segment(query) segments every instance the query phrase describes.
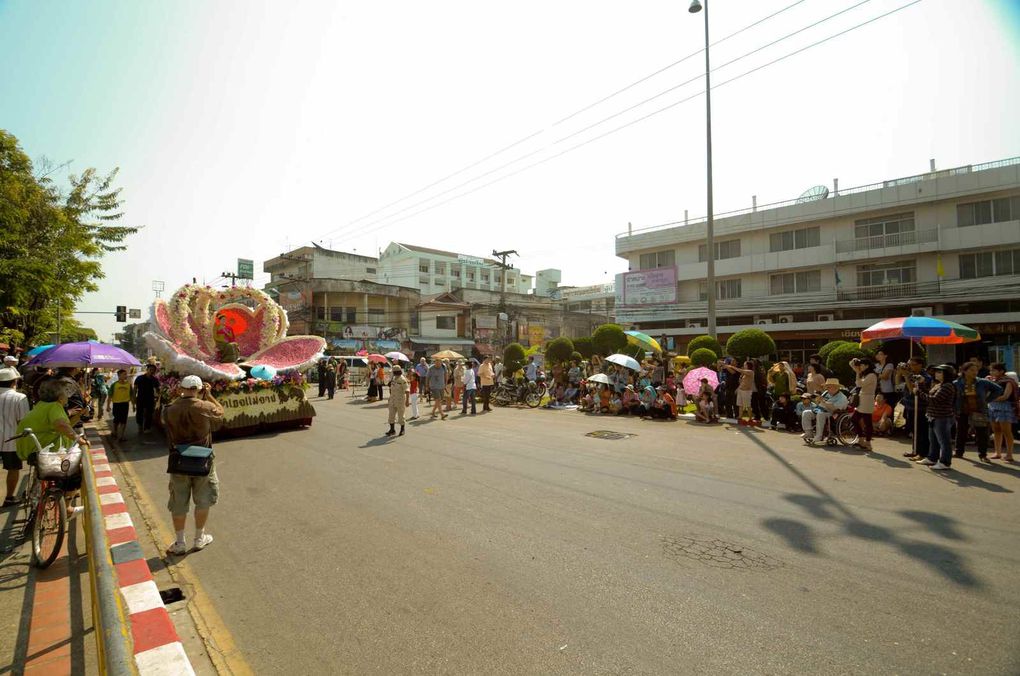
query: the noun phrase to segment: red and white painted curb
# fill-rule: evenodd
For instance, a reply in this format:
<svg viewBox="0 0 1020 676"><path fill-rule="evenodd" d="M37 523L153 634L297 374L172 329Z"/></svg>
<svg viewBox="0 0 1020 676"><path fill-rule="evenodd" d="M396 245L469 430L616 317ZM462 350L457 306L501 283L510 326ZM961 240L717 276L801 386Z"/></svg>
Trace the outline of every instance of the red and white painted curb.
<svg viewBox="0 0 1020 676"><path fill-rule="evenodd" d="M90 452L109 551L117 576L117 583L127 612L132 634L136 667L140 675L194 675L193 669L160 595L145 558L123 496L109 465L105 450L97 433L89 429Z"/></svg>

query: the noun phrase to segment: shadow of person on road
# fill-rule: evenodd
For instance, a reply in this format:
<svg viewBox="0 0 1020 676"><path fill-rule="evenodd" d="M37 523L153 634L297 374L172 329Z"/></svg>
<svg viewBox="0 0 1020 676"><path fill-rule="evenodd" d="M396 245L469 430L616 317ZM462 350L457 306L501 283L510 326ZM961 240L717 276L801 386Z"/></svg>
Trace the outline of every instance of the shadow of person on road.
<svg viewBox="0 0 1020 676"><path fill-rule="evenodd" d="M778 452L758 436L746 433L745 436L811 489L814 494L786 494L784 499L805 509L813 518L841 525L845 534L853 538L870 542L888 544L907 556L918 561L957 585L974 588L982 587L981 581L968 570L966 562L960 554L943 545L907 540L891 529L865 521L802 471L786 462ZM789 519L764 519L761 524L784 539L791 548L814 554L819 553L815 544L810 525Z"/></svg>
<svg viewBox="0 0 1020 676"><path fill-rule="evenodd" d="M976 477L956 471L951 470L942 472L934 472L939 477L962 488L979 488L996 493L1012 493L1015 492L998 484L988 482Z"/></svg>

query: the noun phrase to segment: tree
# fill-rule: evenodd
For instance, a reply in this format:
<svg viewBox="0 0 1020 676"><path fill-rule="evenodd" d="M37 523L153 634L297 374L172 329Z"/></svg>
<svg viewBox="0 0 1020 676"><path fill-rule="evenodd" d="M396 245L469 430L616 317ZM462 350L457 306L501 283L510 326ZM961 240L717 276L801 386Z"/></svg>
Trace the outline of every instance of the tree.
<svg viewBox="0 0 1020 676"><path fill-rule="evenodd" d="M710 350L715 354L717 359L722 358L723 354L723 348L719 341L709 335L703 335L696 337L689 342L687 348L687 355L692 357L693 362L693 353L699 349L705 348Z"/></svg>
<svg viewBox="0 0 1020 676"><path fill-rule="evenodd" d="M569 338L563 337L559 337L549 342L545 347L545 355L547 360L550 364L560 364L569 361L574 350L573 342Z"/></svg>
<svg viewBox="0 0 1020 676"><path fill-rule="evenodd" d="M603 324L596 328L592 337L592 341L595 352L603 356L607 356L621 351L627 344L627 339L622 327L616 324Z"/></svg>
<svg viewBox="0 0 1020 676"><path fill-rule="evenodd" d="M824 365L832 351L844 345L854 345L856 344L843 340L834 340L823 345L818 351L818 353L822 360Z"/></svg>
<svg viewBox="0 0 1020 676"><path fill-rule="evenodd" d="M777 350L774 341L765 331L758 329L744 329L733 334L726 343L726 353L734 357L743 359L759 357L772 354Z"/></svg>
<svg viewBox="0 0 1020 676"><path fill-rule="evenodd" d="M845 342L830 351L825 363L826 367L844 384L849 386L854 384L856 375L849 363L853 358L859 358L867 356L867 352L860 348L856 343Z"/></svg>
<svg viewBox="0 0 1020 676"><path fill-rule="evenodd" d="M89 340L97 340L98 338L96 333L93 329L83 326L76 320L72 318L62 320L61 325L60 338L61 342L83 342Z"/></svg>
<svg viewBox="0 0 1020 676"><path fill-rule="evenodd" d="M591 337L581 337L573 340L574 347L583 359L590 359L593 353L594 345Z"/></svg>
<svg viewBox="0 0 1020 676"><path fill-rule="evenodd" d="M139 228L113 225L121 216L120 189L113 187L117 169L102 177L91 167L78 176L71 176L69 189L64 193L44 174L38 177L33 173L33 165L12 134L0 130L0 240L0 318L0 340L18 345L38 342L55 329L57 309L70 318L76 302L86 293L97 290L97 281L104 277L100 261L107 252L124 250L123 241Z"/></svg>
<svg viewBox="0 0 1020 676"><path fill-rule="evenodd" d="M692 366L703 367L713 367L719 358L717 354L712 350L705 347L695 349L689 356Z"/></svg>
<svg viewBox="0 0 1020 676"><path fill-rule="evenodd" d="M570 359L579 363L583 361L585 359L584 358L580 352L574 351L571 355Z"/></svg>
<svg viewBox="0 0 1020 676"><path fill-rule="evenodd" d="M508 376L522 368L525 361L525 350L523 346L518 343L510 343L504 350L503 356L504 368L504 374Z"/></svg>

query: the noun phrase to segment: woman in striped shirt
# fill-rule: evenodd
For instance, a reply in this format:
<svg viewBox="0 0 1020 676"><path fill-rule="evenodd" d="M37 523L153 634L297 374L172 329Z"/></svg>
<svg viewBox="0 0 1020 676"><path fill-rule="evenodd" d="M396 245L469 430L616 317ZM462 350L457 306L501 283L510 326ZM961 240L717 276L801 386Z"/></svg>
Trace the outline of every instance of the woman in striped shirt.
<svg viewBox="0 0 1020 676"><path fill-rule="evenodd" d="M950 468L953 453L952 442L952 427L955 417L956 388L953 382L955 378L955 369L952 365L944 364L935 368L935 381L927 395L928 400L927 415L929 422L929 456L921 460L921 464L929 466L934 470L946 470Z"/></svg>

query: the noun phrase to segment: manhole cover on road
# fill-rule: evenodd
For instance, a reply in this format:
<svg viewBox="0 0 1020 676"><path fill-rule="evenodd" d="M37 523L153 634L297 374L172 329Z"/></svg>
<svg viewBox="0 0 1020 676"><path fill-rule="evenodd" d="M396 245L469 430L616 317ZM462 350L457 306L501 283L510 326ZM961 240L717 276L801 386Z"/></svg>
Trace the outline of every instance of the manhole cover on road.
<svg viewBox="0 0 1020 676"><path fill-rule="evenodd" d="M618 432L603 430L597 430L599 431L590 432L584 435L586 436L600 439L611 440L616 440L625 439L636 435L635 434Z"/></svg>
<svg viewBox="0 0 1020 676"><path fill-rule="evenodd" d="M675 559L686 558L701 562L709 566L718 568L771 570L783 566L779 560L745 546L715 538L704 538L661 536L664 555Z"/></svg>

